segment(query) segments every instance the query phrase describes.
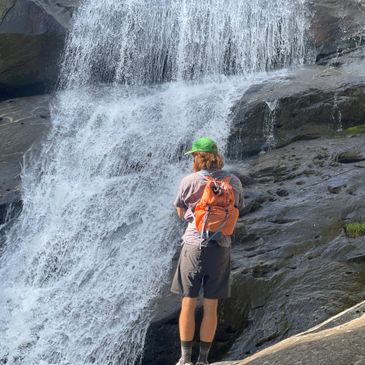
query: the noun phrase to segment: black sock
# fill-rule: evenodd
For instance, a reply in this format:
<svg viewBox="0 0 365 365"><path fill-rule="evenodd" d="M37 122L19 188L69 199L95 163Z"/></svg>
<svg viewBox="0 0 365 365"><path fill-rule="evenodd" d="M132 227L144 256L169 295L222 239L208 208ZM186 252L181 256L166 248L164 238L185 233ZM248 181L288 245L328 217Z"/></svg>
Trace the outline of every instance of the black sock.
<svg viewBox="0 0 365 365"><path fill-rule="evenodd" d="M207 342L201 341L200 344L200 350L199 355L198 362L201 362L205 364L208 364L208 357L212 342Z"/></svg>
<svg viewBox="0 0 365 365"><path fill-rule="evenodd" d="M192 347L193 341L181 341L181 358L180 362L183 364L187 363L191 363Z"/></svg>

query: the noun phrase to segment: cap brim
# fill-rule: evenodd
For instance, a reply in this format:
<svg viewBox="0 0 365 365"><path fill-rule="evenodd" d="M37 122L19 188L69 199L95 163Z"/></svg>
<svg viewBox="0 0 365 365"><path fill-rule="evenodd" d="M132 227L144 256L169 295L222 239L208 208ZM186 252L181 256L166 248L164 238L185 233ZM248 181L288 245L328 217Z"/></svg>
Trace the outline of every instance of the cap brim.
<svg viewBox="0 0 365 365"><path fill-rule="evenodd" d="M197 150L199 151L190 150L192 151L185 152L184 155L186 155L198 152L214 153L218 153L218 150L211 151Z"/></svg>
<svg viewBox="0 0 365 365"><path fill-rule="evenodd" d="M185 155L191 154L197 151L191 151L193 150L186 152L183 154Z"/></svg>

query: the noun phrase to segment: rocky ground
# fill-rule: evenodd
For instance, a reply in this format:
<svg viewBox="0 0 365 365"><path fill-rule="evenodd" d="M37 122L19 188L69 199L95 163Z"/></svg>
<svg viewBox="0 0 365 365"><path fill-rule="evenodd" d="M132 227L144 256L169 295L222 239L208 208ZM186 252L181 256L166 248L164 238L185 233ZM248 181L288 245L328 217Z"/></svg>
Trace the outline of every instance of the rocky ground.
<svg viewBox="0 0 365 365"><path fill-rule="evenodd" d="M334 364L339 365L361 365L365 364L365 351L363 346L365 339L365 301L335 316L321 324L307 331L291 337L252 356L242 361L228 361L211 364L215 365L278 365L307 364L330 365Z"/></svg>
<svg viewBox="0 0 365 365"><path fill-rule="evenodd" d="M348 239L343 228L345 223L365 221L365 136L347 136L333 139L323 138L316 140L295 142L284 148L267 153L240 167L246 183L248 207L237 229L233 251L234 288L238 303L232 298L225 310L234 313L238 305L245 308L243 330L229 351L228 358L240 358L256 351L264 346L317 324L344 309L359 302L364 298L365 268L363 264L365 256L364 238ZM354 156L349 160L344 156ZM236 322L233 315L232 324Z"/></svg>

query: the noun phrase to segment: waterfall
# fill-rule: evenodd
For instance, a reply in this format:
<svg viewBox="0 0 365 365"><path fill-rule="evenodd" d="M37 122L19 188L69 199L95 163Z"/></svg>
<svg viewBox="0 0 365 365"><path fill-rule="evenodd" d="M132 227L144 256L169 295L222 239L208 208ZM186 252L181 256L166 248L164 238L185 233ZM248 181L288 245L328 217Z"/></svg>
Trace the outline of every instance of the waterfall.
<svg viewBox="0 0 365 365"><path fill-rule="evenodd" d="M64 64L68 76L62 81L63 86L78 85L87 85L94 81L113 81L124 84L137 85L176 80L196 80L208 75L224 74L229 75L245 74L285 67L303 62L305 58L304 36L305 26L303 0L253 0L249 1L223 0L208 0L204 1L190 0L100 0L84 2L80 8L72 31L69 36Z"/></svg>
<svg viewBox="0 0 365 365"><path fill-rule="evenodd" d="M22 174L23 212L8 231L4 251L0 259L0 363L35 365L136 364L140 362L145 334L154 312L153 301L168 280L172 257L179 244L177 222L172 204L181 177L189 171L191 161L181 153L189 147L192 139L204 135L212 136L223 149L229 130L228 118L231 105L253 82L273 77L262 72L301 63L305 61L303 4L300 0L259 0L247 1L225 0L98 0L85 0L75 14L74 25L68 37L62 67L59 92L55 96L51 106L52 128L40 151L30 151L26 154Z"/></svg>

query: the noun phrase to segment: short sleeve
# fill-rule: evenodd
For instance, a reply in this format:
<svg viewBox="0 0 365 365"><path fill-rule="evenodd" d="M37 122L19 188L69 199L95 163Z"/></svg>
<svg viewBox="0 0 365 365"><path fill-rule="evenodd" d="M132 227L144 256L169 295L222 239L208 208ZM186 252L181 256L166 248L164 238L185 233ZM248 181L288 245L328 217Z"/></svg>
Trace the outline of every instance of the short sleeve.
<svg viewBox="0 0 365 365"><path fill-rule="evenodd" d="M236 176L232 176L231 184L233 188L235 196L235 204L238 209L241 210L245 207L244 197L243 188L241 182Z"/></svg>
<svg viewBox="0 0 365 365"><path fill-rule="evenodd" d="M184 194L184 185L183 180L180 184L178 192L176 198L174 202L174 206L178 208L188 209L185 203L183 198Z"/></svg>

